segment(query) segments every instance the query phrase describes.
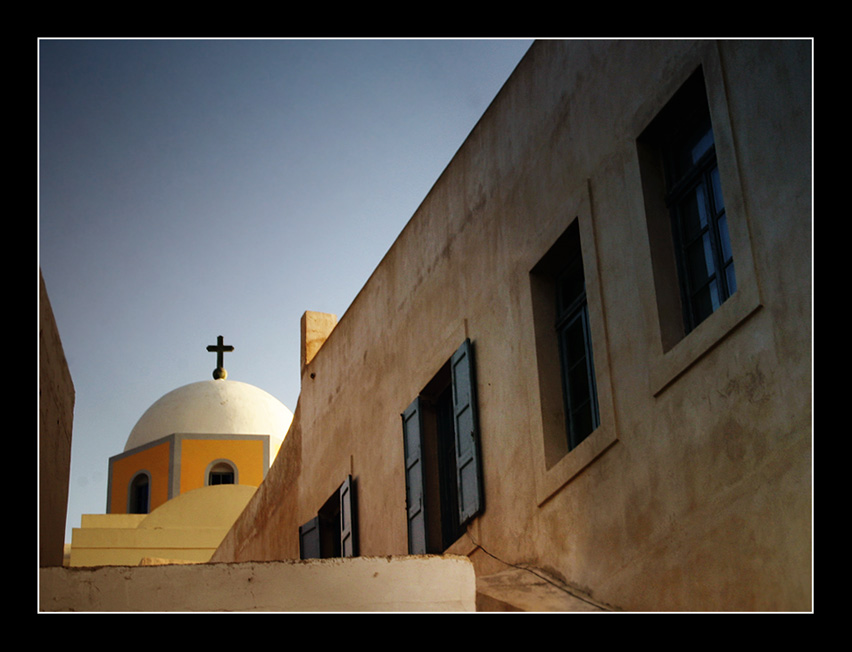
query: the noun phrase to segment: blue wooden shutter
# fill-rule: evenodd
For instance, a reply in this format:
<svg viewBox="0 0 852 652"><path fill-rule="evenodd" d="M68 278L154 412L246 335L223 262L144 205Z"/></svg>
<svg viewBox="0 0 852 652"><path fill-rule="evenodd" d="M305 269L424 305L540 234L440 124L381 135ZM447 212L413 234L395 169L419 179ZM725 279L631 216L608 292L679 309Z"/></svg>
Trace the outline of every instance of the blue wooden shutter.
<svg viewBox="0 0 852 652"><path fill-rule="evenodd" d="M419 396L411 404L402 415L405 462L406 502L408 529L408 546L410 554L426 554L426 515L424 503L425 497L424 474L422 452L422 415Z"/></svg>
<svg viewBox="0 0 852 652"><path fill-rule="evenodd" d="M464 524L483 509L483 497L480 465L478 420L476 394L476 384L472 344L467 338L452 357L451 362L455 435L456 439L456 463L459 509L459 523Z"/></svg>
<svg viewBox="0 0 852 652"><path fill-rule="evenodd" d="M341 557L351 557L358 555L357 546L357 527L355 511L354 482L350 474L339 488L340 512Z"/></svg>
<svg viewBox="0 0 852 652"><path fill-rule="evenodd" d="M300 554L300 559L312 559L321 557L319 519L315 517L299 528Z"/></svg>

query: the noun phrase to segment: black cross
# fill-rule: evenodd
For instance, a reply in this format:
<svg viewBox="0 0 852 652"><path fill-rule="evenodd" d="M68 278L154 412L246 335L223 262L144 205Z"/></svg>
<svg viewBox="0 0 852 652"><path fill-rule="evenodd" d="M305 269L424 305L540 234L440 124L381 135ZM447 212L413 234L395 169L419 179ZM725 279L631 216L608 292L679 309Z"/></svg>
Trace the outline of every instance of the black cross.
<svg viewBox="0 0 852 652"><path fill-rule="evenodd" d="M223 360L223 353L233 351L234 347L230 345L223 345L223 336L218 336L216 345L207 345L207 352L217 352L217 368L214 372L214 378L218 378L217 372L221 370L224 371Z"/></svg>

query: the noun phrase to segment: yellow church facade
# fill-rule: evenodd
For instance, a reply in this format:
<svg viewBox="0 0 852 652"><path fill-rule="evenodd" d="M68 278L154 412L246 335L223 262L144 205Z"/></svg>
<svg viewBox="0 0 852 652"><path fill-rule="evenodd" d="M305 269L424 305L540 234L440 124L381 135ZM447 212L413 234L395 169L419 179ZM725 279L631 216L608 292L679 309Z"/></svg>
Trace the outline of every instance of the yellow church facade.
<svg viewBox="0 0 852 652"><path fill-rule="evenodd" d="M283 441L293 417L289 409L265 391L246 383L226 379L221 361L213 380L192 383L165 394L144 413L129 435L124 451L110 458L106 514L83 515L80 528L73 529L69 561L70 566L133 565L165 560L172 562L207 562L262 482Z"/></svg>
<svg viewBox="0 0 852 652"><path fill-rule="evenodd" d="M201 435L174 433L150 444L110 458L108 514L146 514L179 495L207 486L242 484L257 487L263 479L269 466L269 435Z"/></svg>

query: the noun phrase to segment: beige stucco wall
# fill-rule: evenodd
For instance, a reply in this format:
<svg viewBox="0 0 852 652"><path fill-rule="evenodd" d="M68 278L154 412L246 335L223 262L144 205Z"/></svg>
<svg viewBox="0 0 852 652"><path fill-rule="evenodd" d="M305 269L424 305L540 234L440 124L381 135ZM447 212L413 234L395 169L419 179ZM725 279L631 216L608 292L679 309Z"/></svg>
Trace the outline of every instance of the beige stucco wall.
<svg viewBox="0 0 852 652"><path fill-rule="evenodd" d="M39 566L60 566L63 562L63 556L69 482L72 432L75 391L42 275L39 269L39 503Z"/></svg>
<svg viewBox="0 0 852 652"><path fill-rule="evenodd" d="M416 612L443 611L470 612L475 610L475 578L472 565L465 557L360 558L293 562L151 566L84 569L51 568L41 571L39 603L41 611L130 612L260 611L309 612L411 611Z"/></svg>
<svg viewBox="0 0 852 652"><path fill-rule="evenodd" d="M448 552L471 555L479 575L504 571L507 562L541 568L602 603L626 610L806 610L811 608L811 54L809 41L536 42L304 372L302 390L291 434L262 486L212 559L217 560L283 559L298 556L298 526L307 521L349 473L357 480L361 553L369 556L407 553L402 439L400 415L466 336L475 342L486 510ZM688 337L665 353L636 139L693 70L704 66L740 284L736 295ZM580 220L603 426L575 451L546 463L547 420L542 415L541 359L537 355L530 271L575 217Z"/></svg>

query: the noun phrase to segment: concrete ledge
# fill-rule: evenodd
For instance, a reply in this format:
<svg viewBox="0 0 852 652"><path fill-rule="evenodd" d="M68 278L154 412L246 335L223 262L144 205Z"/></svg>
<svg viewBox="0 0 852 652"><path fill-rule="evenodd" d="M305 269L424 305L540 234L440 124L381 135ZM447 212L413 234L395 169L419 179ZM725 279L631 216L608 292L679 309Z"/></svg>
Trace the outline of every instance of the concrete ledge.
<svg viewBox="0 0 852 652"><path fill-rule="evenodd" d="M263 611L302 612L355 612L378 611L416 612L439 611L475 611L476 580L470 559L458 556L407 556L378 558L366 557L322 560L118 567L40 569L40 588L39 603L41 611L128 612Z"/></svg>

